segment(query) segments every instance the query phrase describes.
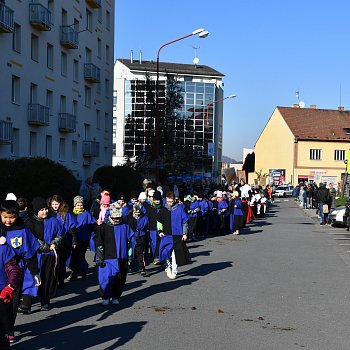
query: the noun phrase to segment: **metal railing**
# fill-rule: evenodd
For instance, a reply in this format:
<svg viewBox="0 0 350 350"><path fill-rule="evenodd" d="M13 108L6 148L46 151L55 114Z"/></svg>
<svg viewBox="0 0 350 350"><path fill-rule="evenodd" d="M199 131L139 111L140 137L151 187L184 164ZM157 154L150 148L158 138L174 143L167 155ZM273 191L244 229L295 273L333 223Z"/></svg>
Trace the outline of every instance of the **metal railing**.
<svg viewBox="0 0 350 350"><path fill-rule="evenodd" d="M87 3L93 8L100 8L101 6L101 0L86 0Z"/></svg>
<svg viewBox="0 0 350 350"><path fill-rule="evenodd" d="M91 63L85 63L84 66L84 79L89 81L97 83L100 82L100 68L99 68L95 65Z"/></svg>
<svg viewBox="0 0 350 350"><path fill-rule="evenodd" d="M76 116L68 113L59 113L58 116L58 126L60 131L65 132L76 132Z"/></svg>
<svg viewBox="0 0 350 350"><path fill-rule="evenodd" d="M39 30L48 31L52 30L51 29L51 11L39 3L30 3L29 6L29 20L31 25L32 25Z"/></svg>
<svg viewBox="0 0 350 350"><path fill-rule="evenodd" d="M86 157L98 157L99 155L99 142L93 141L83 141L83 156Z"/></svg>
<svg viewBox="0 0 350 350"><path fill-rule="evenodd" d="M65 46L66 48L73 49L77 49L79 44L78 37L78 32L74 30L75 29L70 26L61 26L60 29L60 39L61 45Z"/></svg>
<svg viewBox="0 0 350 350"><path fill-rule="evenodd" d="M28 123L32 125L40 125L45 126L49 125L49 107L41 105L37 103L33 103L35 104L28 104Z"/></svg>
<svg viewBox="0 0 350 350"><path fill-rule="evenodd" d="M10 144L13 140L13 131L12 122L5 121L1 120L3 121L0 121L0 144Z"/></svg>
<svg viewBox="0 0 350 350"><path fill-rule="evenodd" d="M1 2L0 4L0 32L3 33L9 33L13 32L14 28L14 26L13 15L14 11Z"/></svg>

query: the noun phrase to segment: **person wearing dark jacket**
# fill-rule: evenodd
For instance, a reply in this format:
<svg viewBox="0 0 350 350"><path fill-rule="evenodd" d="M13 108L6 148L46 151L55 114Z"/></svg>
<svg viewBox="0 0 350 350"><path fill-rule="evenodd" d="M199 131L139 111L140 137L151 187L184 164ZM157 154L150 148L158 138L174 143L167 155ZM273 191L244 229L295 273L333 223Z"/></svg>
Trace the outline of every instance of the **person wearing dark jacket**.
<svg viewBox="0 0 350 350"><path fill-rule="evenodd" d="M320 226L325 225L327 222L329 210L329 208L331 204L331 196L329 191L323 183L319 183L319 188L315 193L315 198L318 205L320 220Z"/></svg>
<svg viewBox="0 0 350 350"><path fill-rule="evenodd" d="M5 237L0 234L0 349L9 350L10 348L9 339L6 335L10 332L12 315L12 301L15 291L20 287L22 278L22 272L15 257L15 253L7 243Z"/></svg>

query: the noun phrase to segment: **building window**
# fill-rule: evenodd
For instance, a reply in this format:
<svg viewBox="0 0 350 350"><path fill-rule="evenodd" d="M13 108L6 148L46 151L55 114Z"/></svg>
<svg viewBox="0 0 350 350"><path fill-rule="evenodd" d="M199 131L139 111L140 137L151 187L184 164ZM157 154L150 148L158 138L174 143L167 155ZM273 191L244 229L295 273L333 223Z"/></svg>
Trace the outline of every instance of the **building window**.
<svg viewBox="0 0 350 350"><path fill-rule="evenodd" d="M12 103L19 104L20 102L20 78L16 76L12 75L12 82L11 97Z"/></svg>
<svg viewBox="0 0 350 350"><path fill-rule="evenodd" d="M65 140L64 138L60 138L59 143L59 160L65 160Z"/></svg>
<svg viewBox="0 0 350 350"><path fill-rule="evenodd" d="M321 160L321 149L310 149L310 160Z"/></svg>
<svg viewBox="0 0 350 350"><path fill-rule="evenodd" d="M335 150L334 153L334 160L340 161L344 161L346 158L346 151L344 150Z"/></svg>
<svg viewBox="0 0 350 350"><path fill-rule="evenodd" d="M105 124L105 128L104 126L105 132L108 132L109 128L110 130L109 125L109 114L107 113L105 113L105 122L104 120Z"/></svg>
<svg viewBox="0 0 350 350"><path fill-rule="evenodd" d="M15 23L14 22L14 26L12 46L13 50L19 53L21 52L21 27L19 24Z"/></svg>
<svg viewBox="0 0 350 350"><path fill-rule="evenodd" d="M96 94L99 94L100 96L101 92L101 83L97 83L95 84L96 86Z"/></svg>
<svg viewBox="0 0 350 350"><path fill-rule="evenodd" d="M105 79L105 96L108 100L109 96L109 79Z"/></svg>
<svg viewBox="0 0 350 350"><path fill-rule="evenodd" d="M107 10L106 13L106 29L109 30L110 30L111 20L110 12Z"/></svg>
<svg viewBox="0 0 350 350"><path fill-rule="evenodd" d="M46 135L45 150L45 156L48 158L52 158L52 136L50 135Z"/></svg>
<svg viewBox="0 0 350 350"><path fill-rule="evenodd" d="M67 21L67 12L66 10L62 8L61 15L61 22L62 26L64 26L68 24Z"/></svg>
<svg viewBox="0 0 350 350"><path fill-rule="evenodd" d="M72 114L75 116L79 115L78 114L78 102L77 100L73 100L72 103Z"/></svg>
<svg viewBox="0 0 350 350"><path fill-rule="evenodd" d="M79 78L79 61L75 59L73 61L73 78L75 82L78 82Z"/></svg>
<svg viewBox="0 0 350 350"><path fill-rule="evenodd" d="M67 54L63 52L61 52L61 73L63 76L67 76Z"/></svg>
<svg viewBox="0 0 350 350"><path fill-rule="evenodd" d="M101 24L102 22L102 6L100 6L97 11L98 13L98 20Z"/></svg>
<svg viewBox="0 0 350 350"><path fill-rule="evenodd" d="M93 20L92 16L92 12L87 9L86 10L86 29L90 31L91 33L92 31L92 20Z"/></svg>
<svg viewBox="0 0 350 350"><path fill-rule="evenodd" d="M110 46L108 45L106 45L106 64L109 65L110 61Z"/></svg>
<svg viewBox="0 0 350 350"><path fill-rule="evenodd" d="M84 103L85 106L87 107L91 107L91 88L87 86L85 86Z"/></svg>
<svg viewBox="0 0 350 350"><path fill-rule="evenodd" d="M31 36L31 59L34 61L38 62L39 60L39 40L37 36L33 34Z"/></svg>
<svg viewBox="0 0 350 350"><path fill-rule="evenodd" d="M46 90L46 106L49 107L50 111L51 112L53 108L53 91L49 90Z"/></svg>
<svg viewBox="0 0 350 350"><path fill-rule="evenodd" d="M48 0L48 9L51 13L51 19L52 23L50 24L54 25L53 21L55 17L54 14L54 0Z"/></svg>
<svg viewBox="0 0 350 350"><path fill-rule="evenodd" d="M78 150L77 141L74 141L73 139L72 144L72 162L77 162L78 156Z"/></svg>
<svg viewBox="0 0 350 350"><path fill-rule="evenodd" d="M19 129L15 128L13 128L13 136L11 144L11 155L15 157L19 155Z"/></svg>
<svg viewBox="0 0 350 350"><path fill-rule="evenodd" d="M66 96L62 95L60 97L60 113L66 113Z"/></svg>
<svg viewBox="0 0 350 350"><path fill-rule="evenodd" d="M102 40L99 38L97 38L97 49L98 47L97 53L97 57L101 59L102 49Z"/></svg>
<svg viewBox="0 0 350 350"><path fill-rule="evenodd" d="M29 142L30 140L29 149L29 155L32 156L36 156L37 154L37 136L36 132L30 132L30 137Z"/></svg>
<svg viewBox="0 0 350 350"><path fill-rule="evenodd" d="M96 110L96 127L99 131L101 127L101 125L100 110Z"/></svg>
<svg viewBox="0 0 350 350"><path fill-rule="evenodd" d="M53 45L52 45L48 43L47 46L47 68L52 69L53 69L54 55Z"/></svg>
<svg viewBox="0 0 350 350"><path fill-rule="evenodd" d="M30 86L30 103L33 104L37 103L38 99L38 85L37 85L33 83L31 83Z"/></svg>

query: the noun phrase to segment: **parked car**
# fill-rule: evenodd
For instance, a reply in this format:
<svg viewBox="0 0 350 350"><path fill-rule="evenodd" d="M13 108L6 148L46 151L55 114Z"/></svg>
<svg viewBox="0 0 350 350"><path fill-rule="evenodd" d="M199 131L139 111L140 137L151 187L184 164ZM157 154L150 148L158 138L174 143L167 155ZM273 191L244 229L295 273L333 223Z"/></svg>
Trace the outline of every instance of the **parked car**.
<svg viewBox="0 0 350 350"><path fill-rule="evenodd" d="M329 213L328 217L328 221L333 224L337 225L346 226L346 221L345 214L346 206L339 206Z"/></svg>
<svg viewBox="0 0 350 350"><path fill-rule="evenodd" d="M294 186L288 185L281 185L277 187L275 191L275 196L278 197L283 197L292 196L293 194L293 192Z"/></svg>

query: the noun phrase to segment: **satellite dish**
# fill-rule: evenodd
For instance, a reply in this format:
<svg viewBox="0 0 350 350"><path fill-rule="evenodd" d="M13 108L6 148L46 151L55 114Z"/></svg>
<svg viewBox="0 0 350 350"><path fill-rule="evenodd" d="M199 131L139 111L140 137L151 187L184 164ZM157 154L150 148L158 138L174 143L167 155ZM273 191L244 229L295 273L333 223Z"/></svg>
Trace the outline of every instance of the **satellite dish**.
<svg viewBox="0 0 350 350"><path fill-rule="evenodd" d="M195 57L193 60L193 62L196 66L199 62L199 58Z"/></svg>
<svg viewBox="0 0 350 350"><path fill-rule="evenodd" d="M306 107L305 106L305 102L301 101L299 103L299 107L302 108Z"/></svg>

